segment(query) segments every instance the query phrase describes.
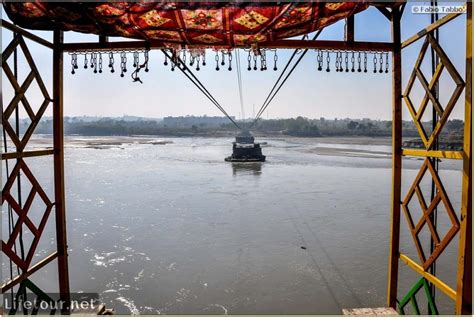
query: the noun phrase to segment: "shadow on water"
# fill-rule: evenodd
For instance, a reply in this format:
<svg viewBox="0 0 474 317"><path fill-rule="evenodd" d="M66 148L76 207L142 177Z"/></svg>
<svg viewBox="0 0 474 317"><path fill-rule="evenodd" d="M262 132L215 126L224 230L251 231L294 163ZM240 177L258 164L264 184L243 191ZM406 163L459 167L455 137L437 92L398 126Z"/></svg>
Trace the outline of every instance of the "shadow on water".
<svg viewBox="0 0 474 317"><path fill-rule="evenodd" d="M262 172L262 162L249 162L247 163L230 163L232 167L233 175L233 176L237 176L253 174L255 176L260 176Z"/></svg>

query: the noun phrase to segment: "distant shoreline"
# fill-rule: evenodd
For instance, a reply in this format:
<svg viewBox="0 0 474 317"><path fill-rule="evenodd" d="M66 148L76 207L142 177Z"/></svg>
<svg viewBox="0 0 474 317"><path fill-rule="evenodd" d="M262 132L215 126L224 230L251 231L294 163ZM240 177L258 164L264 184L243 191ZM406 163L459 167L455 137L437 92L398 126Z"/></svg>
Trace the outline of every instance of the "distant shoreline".
<svg viewBox="0 0 474 317"><path fill-rule="evenodd" d="M192 138L214 138L219 139L228 138L232 139L236 134L227 134L229 135L205 136L185 136L153 135L108 136L65 135L65 146L103 147L101 146L116 147L128 144L140 144L163 145L174 143L169 139ZM318 144L316 143L333 144L362 145L383 145L387 146L391 145L391 137L366 137L362 136L344 137L336 137L332 136L322 137L298 137L283 135L263 135L255 134L256 142L260 141L283 140L307 144ZM52 140L52 135L48 134L35 135L33 143L38 146L51 144Z"/></svg>
<svg viewBox="0 0 474 317"><path fill-rule="evenodd" d="M268 146L272 146L272 142L283 141L294 144L309 145L303 152L320 156L337 157L346 157L372 159L379 159L390 160L392 155L391 148L391 137L366 137L362 136L344 137L336 137L332 136L324 137L310 137L276 136L262 136L256 135L256 142L267 142ZM124 150L136 145L150 145L159 147L172 145L180 138L227 139L229 143L229 149L231 149L231 143L235 134L232 135L208 137L199 136L191 137L153 136L133 135L135 136L95 136L73 135L66 135L64 140L66 149L93 149L97 150L118 149ZM32 147L44 149L52 147L52 134L35 134L30 143ZM421 158L410 158L410 160L416 160ZM374 148L370 146L377 146L380 148Z"/></svg>
<svg viewBox="0 0 474 317"><path fill-rule="evenodd" d="M275 119L262 119L255 123L244 121L238 121L239 128L235 126L223 117L206 117L187 116L185 117L167 117L162 120L154 120L134 117L110 118L66 117L64 121L64 135L72 137L80 136L101 137L135 137L158 138L175 137L232 138L241 130L249 130L258 138L321 138L328 140L327 138L352 140L360 138L367 138L372 141L378 139L391 138L392 132L392 122L388 120L356 119L347 118L343 119L311 119L303 117ZM447 121L440 135L440 149L444 146L448 149L457 149L459 141L462 137L464 124L462 120L453 119ZM407 142L406 147L423 147L420 138L418 129L412 121L402 121L403 141ZM52 120L45 120L39 124L35 131L39 134L52 134ZM31 124L25 118L20 125L20 132L25 132ZM426 133L430 133L431 122L422 122Z"/></svg>

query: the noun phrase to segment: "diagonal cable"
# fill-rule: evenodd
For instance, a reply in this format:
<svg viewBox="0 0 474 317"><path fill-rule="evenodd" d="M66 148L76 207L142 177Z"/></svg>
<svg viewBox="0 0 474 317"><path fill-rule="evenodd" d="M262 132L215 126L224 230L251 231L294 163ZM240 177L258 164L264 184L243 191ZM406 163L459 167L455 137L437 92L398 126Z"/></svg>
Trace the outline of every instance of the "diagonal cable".
<svg viewBox="0 0 474 317"><path fill-rule="evenodd" d="M237 47L236 52L236 58L237 76L239 92L240 106L241 106L242 120L245 118L244 109L243 89L242 84L241 64L240 59L240 51Z"/></svg>
<svg viewBox="0 0 474 317"><path fill-rule="evenodd" d="M304 56L305 56L309 49L305 49L302 53L282 82L279 85L279 82L283 76L286 70L289 66L292 60L296 54L298 50L295 50L293 54L288 62L274 86L264 102L261 107L250 127L254 126L263 113L271 102L282 87L297 66ZM317 39L322 31L322 28L315 35L312 39L313 41Z"/></svg>
<svg viewBox="0 0 474 317"><path fill-rule="evenodd" d="M178 56L174 60L169 54L169 53L164 50L162 51L178 68L201 92L230 120L238 129L242 129L240 127L217 101L213 96L202 83L187 66Z"/></svg>

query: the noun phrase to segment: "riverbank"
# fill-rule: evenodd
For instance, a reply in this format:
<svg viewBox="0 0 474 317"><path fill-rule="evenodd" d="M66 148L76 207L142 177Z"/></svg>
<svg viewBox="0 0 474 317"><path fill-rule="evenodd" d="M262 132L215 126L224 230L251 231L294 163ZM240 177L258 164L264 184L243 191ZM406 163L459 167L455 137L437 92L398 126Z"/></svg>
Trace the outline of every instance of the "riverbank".
<svg viewBox="0 0 474 317"><path fill-rule="evenodd" d="M262 147L272 147L274 143L286 142L304 147L301 151L303 153L332 157L384 158L388 159L391 155L390 147L391 143L391 139L387 137L280 137L272 137L256 136L257 142L262 142ZM143 145L164 146L171 145L186 138L162 136L65 136L65 148L85 148L101 150L112 149L121 149L123 150L135 145ZM52 145L52 135L41 135L35 137L32 141L32 147L37 148L50 148ZM233 134L228 136L218 136L211 138L195 137L196 140L214 139L229 143L229 148L233 140ZM385 149L383 151L373 150L372 146L381 146Z"/></svg>
<svg viewBox="0 0 474 317"><path fill-rule="evenodd" d="M165 145L174 143L173 139L180 139L179 137L159 136L144 136L140 135L134 136L70 136L65 136L65 147L74 147L95 148L99 149L106 148L119 148L123 146L134 144ZM320 144L357 145L379 145L390 146L391 142L391 138L387 137L317 137L265 136L256 134L256 140L259 142L267 142L284 140L304 145ZM52 135L38 135L32 139L32 147L50 147L52 144ZM231 142L235 135L230 133L229 135L220 135L211 137L217 139L227 139ZM204 138L198 136L197 139Z"/></svg>

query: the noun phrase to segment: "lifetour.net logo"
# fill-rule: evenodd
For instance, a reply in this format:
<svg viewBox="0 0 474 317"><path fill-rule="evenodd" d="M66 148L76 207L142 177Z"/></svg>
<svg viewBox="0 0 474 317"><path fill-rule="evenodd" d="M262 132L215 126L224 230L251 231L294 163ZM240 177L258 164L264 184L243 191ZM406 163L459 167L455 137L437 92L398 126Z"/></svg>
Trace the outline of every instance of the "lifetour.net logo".
<svg viewBox="0 0 474 317"><path fill-rule="evenodd" d="M59 293L49 293L38 296L32 293L16 294L12 295L7 293L2 295L3 299L3 313L6 314L57 314L65 309L69 306L70 311L88 313L94 312L100 304L99 299L99 295L96 293L71 293L71 298L70 302L59 300Z"/></svg>
<svg viewBox="0 0 474 317"><path fill-rule="evenodd" d="M425 5L416 5L412 6L411 11L412 13L417 14L426 14L437 13L441 14L458 13L466 13L467 11L467 7L464 3L464 5L439 5L435 6Z"/></svg>

